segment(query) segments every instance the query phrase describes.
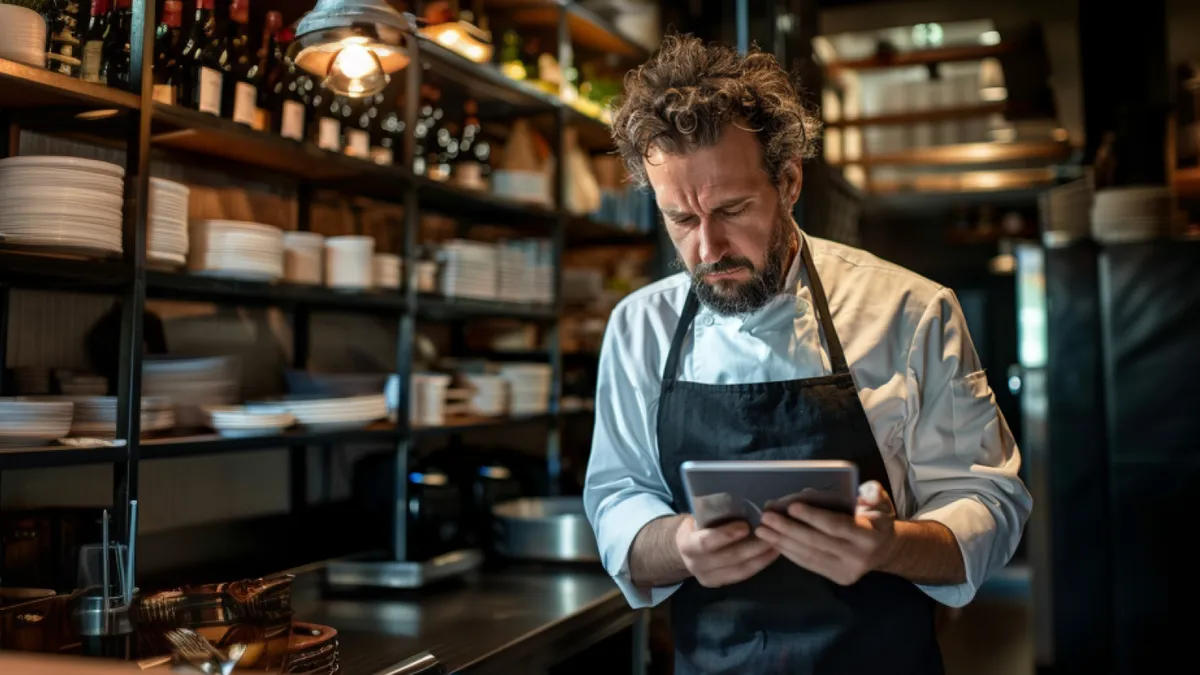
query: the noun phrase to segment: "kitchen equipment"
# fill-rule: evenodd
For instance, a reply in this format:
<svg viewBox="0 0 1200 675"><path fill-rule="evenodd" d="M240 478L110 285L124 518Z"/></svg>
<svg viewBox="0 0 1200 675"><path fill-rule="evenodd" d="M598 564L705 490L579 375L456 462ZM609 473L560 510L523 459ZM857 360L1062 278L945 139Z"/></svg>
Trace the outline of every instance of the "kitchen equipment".
<svg viewBox="0 0 1200 675"><path fill-rule="evenodd" d="M134 592L133 578L136 567L136 536L131 536L127 547L114 544L110 538L110 516L106 509L102 514L102 538L99 546L84 546L80 556L80 577L84 586L80 593L73 597L71 614L81 638L84 653L93 656L124 658L129 657L129 637L133 629L128 615ZM129 509L129 532L137 533L138 502L132 499ZM115 569L116 587L112 584Z"/></svg>
<svg viewBox="0 0 1200 675"><path fill-rule="evenodd" d="M407 512L407 533L408 559L415 561L428 560L461 547L463 530L463 505L462 494L448 471L430 464L414 466L407 475ZM353 494L368 518L389 519L396 502L394 453L380 453L365 456L355 464L353 472Z"/></svg>
<svg viewBox="0 0 1200 675"><path fill-rule="evenodd" d="M129 614L137 630L142 653L162 654L171 650L171 644L167 636L169 630L188 627L220 649L228 649L239 642L247 647L238 663L239 667L278 668L287 653L292 614L291 593L293 575L284 574L264 578L195 586L162 591L137 598Z"/></svg>
<svg viewBox="0 0 1200 675"><path fill-rule="evenodd" d="M553 497L523 498L498 504L493 509L493 542L497 552L508 558L553 561L600 562L600 556L593 532L587 519L581 497Z"/></svg>

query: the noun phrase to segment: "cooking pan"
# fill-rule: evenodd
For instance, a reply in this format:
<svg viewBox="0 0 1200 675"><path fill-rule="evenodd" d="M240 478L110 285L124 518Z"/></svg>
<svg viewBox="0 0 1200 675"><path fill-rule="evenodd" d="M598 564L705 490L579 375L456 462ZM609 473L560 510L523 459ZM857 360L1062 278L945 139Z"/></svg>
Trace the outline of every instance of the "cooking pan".
<svg viewBox="0 0 1200 675"><path fill-rule="evenodd" d="M593 532L586 517L581 497L520 498L498 504L492 508L495 550L503 556L516 559L546 561L599 562L600 558Z"/></svg>

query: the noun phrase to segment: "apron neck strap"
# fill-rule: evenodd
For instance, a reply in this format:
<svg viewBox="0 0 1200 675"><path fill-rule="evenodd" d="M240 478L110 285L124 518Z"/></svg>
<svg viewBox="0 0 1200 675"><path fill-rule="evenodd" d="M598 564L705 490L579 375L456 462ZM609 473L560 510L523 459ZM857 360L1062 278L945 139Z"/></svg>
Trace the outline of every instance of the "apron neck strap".
<svg viewBox="0 0 1200 675"><path fill-rule="evenodd" d="M849 372L848 364L829 310L826 294L810 252L810 245L806 242L802 242L800 252L805 269L807 273L815 306L818 312L820 328L825 337L833 373L844 373Z"/></svg>
<svg viewBox="0 0 1200 675"><path fill-rule="evenodd" d="M807 272L815 307L818 313L819 326L825 337L833 372L837 374L849 372L848 364L828 307L827 297L811 256L807 242L802 242L800 249L803 264ZM664 384L676 381L679 371L679 359L684 340L690 332L690 328L701 304L694 290L690 289L674 333L662 376Z"/></svg>
<svg viewBox="0 0 1200 675"><path fill-rule="evenodd" d="M690 327L698 310L700 303L694 289L689 289L685 303L674 333L664 369L663 378L663 384L672 383L677 379L679 371L679 358L684 340L690 331Z"/></svg>

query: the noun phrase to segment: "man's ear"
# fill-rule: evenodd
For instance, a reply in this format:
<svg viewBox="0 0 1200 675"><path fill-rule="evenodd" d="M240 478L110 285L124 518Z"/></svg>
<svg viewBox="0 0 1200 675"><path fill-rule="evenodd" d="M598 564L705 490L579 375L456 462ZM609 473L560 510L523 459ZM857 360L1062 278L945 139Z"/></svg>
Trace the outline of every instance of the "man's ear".
<svg viewBox="0 0 1200 675"><path fill-rule="evenodd" d="M801 160L792 160L783 167L781 186L780 187L781 195L789 207L794 207L800 196L803 182L803 172Z"/></svg>

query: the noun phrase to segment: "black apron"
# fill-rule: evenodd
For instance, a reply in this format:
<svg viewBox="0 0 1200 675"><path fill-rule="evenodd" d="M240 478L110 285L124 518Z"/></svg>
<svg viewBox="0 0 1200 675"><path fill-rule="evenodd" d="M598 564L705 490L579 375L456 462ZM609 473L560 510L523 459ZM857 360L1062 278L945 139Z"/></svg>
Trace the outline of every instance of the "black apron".
<svg viewBox="0 0 1200 675"><path fill-rule="evenodd" d="M928 675L944 671L934 631L934 602L912 583L898 576L873 572L846 588L802 568L783 557L747 581L711 590L688 578L670 600L677 674L762 673ZM686 460L849 460L858 466L861 481L875 480L887 488L890 483L831 318L825 294L806 244L801 247L802 260L808 272L815 307L825 335L833 371L832 375L798 380L726 385L702 384L678 380L679 358L700 302L690 291L665 363L659 404L657 434L662 472L670 488L677 513L688 511L679 467Z"/></svg>

